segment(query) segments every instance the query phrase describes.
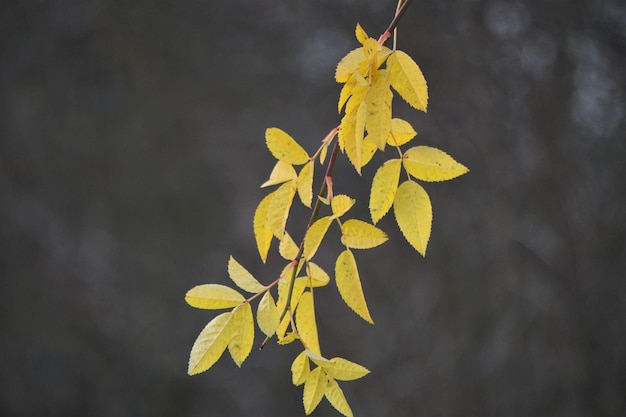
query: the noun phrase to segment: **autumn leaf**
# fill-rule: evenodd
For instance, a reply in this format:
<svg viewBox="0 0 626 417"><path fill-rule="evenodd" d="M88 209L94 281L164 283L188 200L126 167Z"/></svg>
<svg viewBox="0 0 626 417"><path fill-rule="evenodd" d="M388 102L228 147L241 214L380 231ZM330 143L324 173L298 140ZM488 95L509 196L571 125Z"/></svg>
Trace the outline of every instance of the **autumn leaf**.
<svg viewBox="0 0 626 417"><path fill-rule="evenodd" d="M266 131L266 145L274 157L279 160L294 165L302 165L309 161L309 157L307 153L292 137L282 130L278 128L268 128Z"/></svg>
<svg viewBox="0 0 626 417"><path fill-rule="evenodd" d="M255 211L253 223L253 229L258 251L264 264L266 261L268 252L271 245L273 234L268 222L268 211L269 203L273 196L272 194L268 194L258 205Z"/></svg>
<svg viewBox="0 0 626 417"><path fill-rule="evenodd" d="M315 314L314 302L312 293L310 291L306 291L301 295L295 315L297 331L305 347L315 353L320 354L320 350Z"/></svg>
<svg viewBox="0 0 626 417"><path fill-rule="evenodd" d="M432 223L432 208L430 200L425 190L417 183L408 179L399 186L394 199L394 213L398 226L408 242L424 257L430 236Z"/></svg>
<svg viewBox="0 0 626 417"><path fill-rule="evenodd" d="M402 119L396 118L391 119L391 131L387 139L387 144L393 146L401 146L407 143L413 139L417 134L417 133L413 128L410 123Z"/></svg>
<svg viewBox="0 0 626 417"><path fill-rule="evenodd" d="M186 302L191 306L202 309L221 309L234 307L245 301L245 298L240 293L233 289L224 285L218 284L203 284L195 287L188 291L185 297Z"/></svg>
<svg viewBox="0 0 626 417"><path fill-rule="evenodd" d="M282 257L287 260L293 260L297 256L298 252L298 247L293 240L289 234L286 231L279 244L279 252Z"/></svg>
<svg viewBox="0 0 626 417"><path fill-rule="evenodd" d="M332 221L332 216L326 216L321 218L314 222L306 233L304 240L304 247L303 254L306 260L312 259L319 247L324 237L325 236Z"/></svg>
<svg viewBox="0 0 626 417"><path fill-rule="evenodd" d="M426 111L428 102L428 93L426 81L419 67L410 56L401 51L397 50L391 54L387 60L387 67L390 71L390 78L392 86L409 105L419 110Z"/></svg>
<svg viewBox="0 0 626 417"><path fill-rule="evenodd" d="M258 293L266 288L261 283L256 280L256 278L231 256L230 257L228 263L228 272L231 279L237 286L245 291L252 293Z"/></svg>
<svg viewBox="0 0 626 417"><path fill-rule="evenodd" d="M315 287L319 287L327 285L329 283L330 279L329 275L322 268L316 264L312 262L307 262L307 275L311 280L310 286Z"/></svg>
<svg viewBox="0 0 626 417"><path fill-rule="evenodd" d="M361 285L359 274L354 256L350 250L346 249L338 256L335 267L335 280L340 294L345 303L357 314L366 321L373 324L365 299Z"/></svg>
<svg viewBox="0 0 626 417"><path fill-rule="evenodd" d="M430 182L450 180L466 173L469 170L464 166L456 161L446 153L438 149L427 146L417 146L409 149L404 153L403 160L403 164L408 173L414 177L423 181L430 181Z"/></svg>
<svg viewBox="0 0 626 417"><path fill-rule="evenodd" d="M296 386L302 385L306 380L310 372L310 366L309 359L304 350L295 358L291 366L292 378L292 383Z"/></svg>
<svg viewBox="0 0 626 417"><path fill-rule="evenodd" d="M387 213L393 204L394 199L398 186L401 169L401 159L391 159L384 163L376 172L373 179L370 194L369 208L372 221L375 225Z"/></svg>
<svg viewBox="0 0 626 417"><path fill-rule="evenodd" d="M231 322L232 312L226 312L216 317L208 323L198 336L192 347L189 360L188 369L188 375L194 375L203 372L210 368L221 356L227 347L234 330Z"/></svg>
<svg viewBox="0 0 626 417"><path fill-rule="evenodd" d="M368 369L358 364L342 358L337 357L331 359L326 363L321 363L320 366L322 366L327 375L335 379L345 381L356 380L370 373Z"/></svg>
<svg viewBox="0 0 626 417"><path fill-rule="evenodd" d="M355 204L356 200L346 195L338 194L340 195L335 195L331 201L331 209L333 214L332 218L337 218L342 216Z"/></svg>
<svg viewBox="0 0 626 417"><path fill-rule="evenodd" d="M272 197L268 202L267 211L267 224L274 236L280 239L284 236L285 228L287 220L294 197L296 193L297 186L296 181L290 181L283 184L277 189L271 193Z"/></svg>
<svg viewBox="0 0 626 417"><path fill-rule="evenodd" d="M254 341L254 319L251 306L248 302L238 305L233 311L231 319L233 328L228 346L231 357L237 366L240 367L251 351Z"/></svg>
<svg viewBox="0 0 626 417"><path fill-rule="evenodd" d="M261 185L261 189L262 188L283 183L287 181L294 180L297 178L297 174L295 170L291 164L278 160L272 171L268 180Z"/></svg>
<svg viewBox="0 0 626 417"><path fill-rule="evenodd" d="M380 245L388 240L387 234L375 226L363 221L355 219L349 219L342 224L341 229L342 234L341 241L346 247L357 249L369 249Z"/></svg>
<svg viewBox="0 0 626 417"><path fill-rule="evenodd" d="M353 413L346 399L344 394L339 385L334 379L329 377L326 389L324 395L334 408L342 414L347 417L353 417Z"/></svg>
<svg viewBox="0 0 626 417"><path fill-rule="evenodd" d="M279 323L279 317L280 313L269 290L262 297L257 309L257 322L260 329L266 336L270 337L275 333Z"/></svg>
<svg viewBox="0 0 626 417"><path fill-rule="evenodd" d="M303 403L306 415L311 414L317 406L323 397L327 386L327 376L319 366L309 373L304 384Z"/></svg>
<svg viewBox="0 0 626 417"><path fill-rule="evenodd" d="M313 194L312 190L313 182L314 167L315 161L313 160L305 164L301 170L297 178L297 191L301 201L304 206L311 208Z"/></svg>

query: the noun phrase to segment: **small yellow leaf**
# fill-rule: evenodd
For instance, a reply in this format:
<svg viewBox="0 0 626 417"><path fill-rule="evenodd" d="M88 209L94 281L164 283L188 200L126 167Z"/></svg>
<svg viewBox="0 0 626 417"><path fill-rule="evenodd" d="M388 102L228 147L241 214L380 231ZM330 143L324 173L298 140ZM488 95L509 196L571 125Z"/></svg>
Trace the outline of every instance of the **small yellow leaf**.
<svg viewBox="0 0 626 417"><path fill-rule="evenodd" d="M370 138L377 146L380 150L384 150L387 139L391 131L391 126L392 114L391 105L393 94L390 89L390 82L388 70L378 70L375 82L373 83L367 96L367 109L366 128Z"/></svg>
<svg viewBox="0 0 626 417"><path fill-rule="evenodd" d="M306 291L301 295L295 315L297 331L301 340L305 347L315 353L320 354L320 348L318 338L318 334L316 322L313 296L310 291Z"/></svg>
<svg viewBox="0 0 626 417"><path fill-rule="evenodd" d="M315 161L313 160L304 165L299 174L297 180L297 191L301 201L304 206L311 208L313 194L312 189L313 184L314 166Z"/></svg>
<svg viewBox="0 0 626 417"><path fill-rule="evenodd" d="M329 377L344 381L356 380L370 373L368 369L358 364L342 358L337 357L329 360L329 362L320 364Z"/></svg>
<svg viewBox="0 0 626 417"><path fill-rule="evenodd" d="M351 96L356 85L356 76L353 74L349 79L343 86L340 92L338 103L338 113L340 113L343 107Z"/></svg>
<svg viewBox="0 0 626 417"><path fill-rule="evenodd" d="M221 356L227 347L232 335L232 326L229 325L232 316L232 312L226 312L216 317L208 323L198 336L191 350L188 366L188 375L194 375L203 372L210 368Z"/></svg>
<svg viewBox="0 0 626 417"><path fill-rule="evenodd" d="M426 81L419 67L410 56L401 51L397 50L391 54L387 60L387 66L390 72L391 85L409 105L419 110L426 111L428 102L428 93Z"/></svg>
<svg viewBox="0 0 626 417"><path fill-rule="evenodd" d="M278 336L278 344L281 345L286 345L291 343L298 339L298 335L294 332L290 332L284 336Z"/></svg>
<svg viewBox="0 0 626 417"><path fill-rule="evenodd" d="M272 197L268 202L267 213L267 223L274 236L280 239L283 237L287 220L294 197L296 193L297 186L296 181L290 181L283 184L273 192L271 193Z"/></svg>
<svg viewBox="0 0 626 417"><path fill-rule="evenodd" d="M363 221L355 219L349 219L342 224L341 229L342 232L341 241L346 247L357 249L369 249L380 245L388 240L387 234L383 231L375 226Z"/></svg>
<svg viewBox="0 0 626 417"><path fill-rule="evenodd" d="M257 310L257 322L260 329L266 336L270 337L275 333L279 323L279 317L280 313L269 290L262 297Z"/></svg>
<svg viewBox="0 0 626 417"><path fill-rule="evenodd" d="M237 286L245 291L252 293L257 293L265 289L265 288L256 278L231 256L230 256L228 264L228 272L231 279Z"/></svg>
<svg viewBox="0 0 626 417"><path fill-rule="evenodd" d="M273 234L268 224L268 209L270 200L273 198L273 193L270 193L260 202L255 211L253 223L253 228L258 251L264 264L266 261L268 252L271 245Z"/></svg>
<svg viewBox="0 0 626 417"><path fill-rule="evenodd" d="M286 181L295 180L297 177L296 171L291 164L278 160L272 171L268 180L261 185L261 189L262 188L269 186L275 185L286 182Z"/></svg>
<svg viewBox="0 0 626 417"><path fill-rule="evenodd" d="M303 254L306 260L312 259L319 247L324 237L325 236L332 221L332 216L327 216L321 218L314 222L306 233L304 240L304 249Z"/></svg>
<svg viewBox="0 0 626 417"><path fill-rule="evenodd" d="M356 200L349 197L350 196L339 194L341 195L335 195L331 201L331 207L333 215L333 218L337 218L342 216L344 214L355 204Z"/></svg>
<svg viewBox="0 0 626 417"><path fill-rule="evenodd" d="M321 149L319 158L320 164L324 164L325 159L327 155L328 150L328 146L326 145Z"/></svg>
<svg viewBox="0 0 626 417"><path fill-rule="evenodd" d="M240 293L233 289L224 285L218 284L203 284L195 287L188 291L185 297L186 302L193 307L204 309L221 309L234 307L245 301L245 298Z"/></svg>
<svg viewBox="0 0 626 417"><path fill-rule="evenodd" d="M296 387L304 383L310 372L310 365L309 360L304 350L295 358L291 366L292 378L292 382Z"/></svg>
<svg viewBox="0 0 626 417"><path fill-rule="evenodd" d="M343 392L336 381L333 378L329 377L327 386L324 395L334 408L342 414L347 417L353 417L353 413L347 401Z"/></svg>
<svg viewBox="0 0 626 417"><path fill-rule="evenodd" d="M235 364L239 367L248 356L252 348L254 341L254 321L252 309L249 303L243 303L236 307L232 312L232 316L231 318L233 329L228 346L229 352Z"/></svg>
<svg viewBox="0 0 626 417"><path fill-rule="evenodd" d="M369 37L360 24L357 23L355 33L355 35L360 44L364 44Z"/></svg>
<svg viewBox="0 0 626 417"><path fill-rule="evenodd" d="M379 167L373 179L371 189L369 206L372 222L375 224L388 212L392 205L394 200L395 194L397 190L401 171L401 159L391 159Z"/></svg>
<svg viewBox="0 0 626 417"><path fill-rule="evenodd" d="M369 38L364 41L363 48L365 55L368 62L372 62L376 59L378 52L382 51L382 47L380 44L375 38Z"/></svg>
<svg viewBox="0 0 626 417"><path fill-rule="evenodd" d="M373 324L364 296L356 263L353 253L347 249L341 253L337 259L335 267L335 280L340 294L345 303L356 313L367 322Z"/></svg>
<svg viewBox="0 0 626 417"><path fill-rule="evenodd" d="M294 165L302 165L309 161L309 157L307 153L292 137L282 130L278 128L268 128L266 131L266 143L268 148L274 157L279 160Z"/></svg>
<svg viewBox="0 0 626 417"><path fill-rule="evenodd" d="M432 223L432 206L428 195L424 189L417 183L408 179L398 187L394 201L394 212L397 224L408 242L424 257L430 236Z"/></svg>
<svg viewBox="0 0 626 417"><path fill-rule="evenodd" d="M410 123L402 119L394 118L391 122L391 131L387 139L387 144L393 146L401 146L407 143L415 137L417 133L410 124Z"/></svg>
<svg viewBox="0 0 626 417"><path fill-rule="evenodd" d="M280 241L279 248L279 252L282 257L287 260L293 260L297 256L298 252L298 247L293 240L289 234L286 231L284 235Z"/></svg>
<svg viewBox="0 0 626 417"><path fill-rule="evenodd" d="M310 372L304 384L303 403L306 415L310 415L317 406L323 397L326 389L328 379L327 376L319 366Z"/></svg>
<svg viewBox="0 0 626 417"><path fill-rule="evenodd" d="M319 287L327 285L329 283L330 279L329 275L322 268L316 264L312 262L307 262L307 274L311 281L311 287Z"/></svg>
<svg viewBox="0 0 626 417"><path fill-rule="evenodd" d="M407 150L404 154L404 158L403 163L406 170L414 177L423 181L430 181L430 182L450 180L466 173L468 170L465 166L459 163L446 153L436 148L425 146L417 146Z"/></svg>
<svg viewBox="0 0 626 417"><path fill-rule="evenodd" d="M351 75L358 70L359 67L366 59L364 51L362 47L360 47L351 51L342 58L338 64L336 68L335 74L335 78L337 82L342 83L348 81Z"/></svg>

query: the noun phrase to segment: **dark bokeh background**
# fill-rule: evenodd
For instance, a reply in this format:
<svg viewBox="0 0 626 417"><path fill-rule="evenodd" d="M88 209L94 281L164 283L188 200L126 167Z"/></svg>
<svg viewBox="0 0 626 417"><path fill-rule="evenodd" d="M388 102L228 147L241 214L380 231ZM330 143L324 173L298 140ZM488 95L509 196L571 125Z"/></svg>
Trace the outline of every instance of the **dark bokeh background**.
<svg viewBox="0 0 626 417"><path fill-rule="evenodd" d="M0 8L0 412L1 416L302 416L301 387L291 386L289 366L299 347L270 345L262 352L254 350L240 371L226 355L211 371L193 378L186 375L188 353L196 336L215 313L190 308L182 300L187 289L204 282L227 282L226 261L231 253L266 283L279 267L276 258L264 269L256 254L251 225L254 208L266 191L259 188L274 164L263 142L265 127L280 126L313 149L339 119L335 109L339 87L333 81L335 63L356 44L352 34L357 21L376 37L389 23L396 2L376 0L191 0L87 0L1 1ZM419 132L419 142L444 149L470 168L470 174L448 183L426 184L436 214L427 258L422 259L403 240L390 217L380 223L392 239L380 248L356 254L375 326L367 325L343 305L333 285L319 291L318 320L324 354L349 358L372 369L371 376L341 385L358 416L624 416L626 409L626 6L619 0L591 1L450 0L415 1L400 24L399 45L419 63L428 81L431 99L428 114L417 114L396 101L394 111L410 120ZM359 199L355 213L366 219L367 192L375 166L366 168L362 182L344 161L338 164L334 187ZM321 252L320 262L332 266L332 252ZM315 415L335 415L323 402Z"/></svg>

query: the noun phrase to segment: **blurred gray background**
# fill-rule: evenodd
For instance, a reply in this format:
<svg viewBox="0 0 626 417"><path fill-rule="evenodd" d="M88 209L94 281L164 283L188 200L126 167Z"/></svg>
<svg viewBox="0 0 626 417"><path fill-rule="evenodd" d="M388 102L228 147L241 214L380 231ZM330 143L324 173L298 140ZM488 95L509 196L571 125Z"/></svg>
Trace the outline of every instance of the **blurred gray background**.
<svg viewBox="0 0 626 417"><path fill-rule="evenodd" d="M204 282L228 283L225 266L231 253L264 282L271 282L282 265L274 254L264 268L258 258L252 232L252 212L267 190L259 189L274 164L264 144L264 129L279 126L313 150L339 119L335 109L339 88L333 78L335 63L357 45L353 35L356 22L377 37L390 22L396 1L370 0L133 0L65 0L31 1L2 0L0 8L0 412L1 416L302 416L302 387L292 387L289 368L300 347L271 344L261 352L254 349L240 371L226 355L209 371L193 378L186 375L188 354L197 334L216 313L189 308L182 300L187 289ZM341 386L358 416L622 416L626 414L626 9L623 1L415 0L400 24L399 46L419 63L430 85L429 113L421 114L394 100L394 113L408 119L420 134L415 142L443 148L472 171L452 182L424 184L433 201L435 219L426 259L407 246L390 216L380 222L391 240L379 248L356 254L375 327L364 323L343 304L333 284L316 294L322 350L328 357L343 356L369 367L373 374ZM367 193L378 159L364 170L362 181L342 158L334 179L336 192L347 192L359 200L352 214L367 220ZM332 270L336 232L318 257L321 264ZM295 212L292 227L297 238L302 231L302 212ZM314 415L337 415L324 401Z"/></svg>

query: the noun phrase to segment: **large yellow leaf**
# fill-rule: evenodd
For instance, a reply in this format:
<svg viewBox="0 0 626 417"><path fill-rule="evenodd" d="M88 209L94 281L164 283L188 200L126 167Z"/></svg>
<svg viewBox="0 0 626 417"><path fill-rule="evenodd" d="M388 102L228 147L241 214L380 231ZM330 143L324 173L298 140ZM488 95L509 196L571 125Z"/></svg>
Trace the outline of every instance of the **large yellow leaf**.
<svg viewBox="0 0 626 417"><path fill-rule="evenodd" d="M370 198L369 207L372 221L375 225L389 210L393 203L398 186L401 169L401 159L391 159L379 167L373 179L370 194Z"/></svg>
<svg viewBox="0 0 626 417"><path fill-rule="evenodd" d="M432 206L428 194L420 185L413 181L407 180L398 187L394 201L394 212L397 224L408 242L424 257L430 236L432 223Z"/></svg>
<svg viewBox="0 0 626 417"><path fill-rule="evenodd" d="M310 372L304 384L303 397L303 403L306 415L311 414L317 406L323 397L327 386L327 376L321 368L317 367Z"/></svg>
<svg viewBox="0 0 626 417"><path fill-rule="evenodd" d="M356 200L346 195L341 194L339 195L335 195L331 201L331 207L333 215L333 218L337 218L342 216L344 214L355 204Z"/></svg>
<svg viewBox="0 0 626 417"><path fill-rule="evenodd" d="M332 221L333 220L331 216L326 216L321 218L314 222L306 233L304 240L304 249L303 254L306 260L312 259L319 247L324 237L325 236Z"/></svg>
<svg viewBox="0 0 626 417"><path fill-rule="evenodd" d="M286 231L284 235L280 241L279 248L279 252L282 257L287 260L293 260L297 255L298 251L298 247L293 240L289 234Z"/></svg>
<svg viewBox="0 0 626 417"><path fill-rule="evenodd" d="M296 387L304 383L310 372L310 363L305 351L303 351L295 358L291 366L292 378L292 382Z"/></svg>
<svg viewBox="0 0 626 417"><path fill-rule="evenodd" d="M278 160L272 171L268 180L261 185L261 188L282 183L288 181L297 179L297 174L295 170L291 164Z"/></svg>
<svg viewBox="0 0 626 417"><path fill-rule="evenodd" d="M429 146L418 146L408 149L404 154L404 158L403 163L406 170L413 176L418 179L425 181L443 181L455 178L468 172L468 168L454 160L453 158L443 151Z"/></svg>
<svg viewBox="0 0 626 417"><path fill-rule="evenodd" d="M272 230L270 228L268 222L268 209L270 200L273 198L273 193L270 193L260 202L255 211L253 223L253 228L258 251L264 264L266 262L267 256L273 236Z"/></svg>
<svg viewBox="0 0 626 417"><path fill-rule="evenodd" d="M260 329L266 336L270 337L275 333L279 323L279 317L280 313L269 290L263 296L258 304L257 315L257 322Z"/></svg>
<svg viewBox="0 0 626 417"><path fill-rule="evenodd" d="M417 134L417 133L410 124L410 123L402 119L397 118L393 118L391 122L391 130L390 134L387 139L387 144L394 146L401 146L407 143L413 139Z"/></svg>
<svg viewBox="0 0 626 417"><path fill-rule="evenodd" d="M313 159L303 166L297 179L297 191L301 201L304 206L311 208L313 194L312 189L313 184L314 166L315 162Z"/></svg>
<svg viewBox="0 0 626 417"><path fill-rule="evenodd" d="M312 262L307 262L307 275L311 280L310 286L315 287L319 287L327 285L329 283L330 279L329 275L322 268L316 264Z"/></svg>
<svg viewBox="0 0 626 417"><path fill-rule="evenodd" d="M371 86L367 96L367 110L366 127L369 137L377 146L380 150L384 150L386 142L391 130L392 111L391 106L393 95L390 89L389 70L379 70L375 81Z"/></svg>
<svg viewBox="0 0 626 417"><path fill-rule="evenodd" d="M296 181L290 181L283 184L272 193L271 192L272 197L269 201L267 209L267 223L274 236L281 240L283 237L288 216L296 191L297 185Z"/></svg>
<svg viewBox="0 0 626 417"><path fill-rule="evenodd" d="M383 231L375 226L363 221L355 219L349 219L342 224L341 229L342 234L341 241L346 247L357 249L369 249L380 245L388 240L387 234Z"/></svg>
<svg viewBox="0 0 626 417"><path fill-rule="evenodd" d="M254 341L254 321L252 309L249 303L243 303L236 307L232 312L232 316L231 318L233 329L228 346L229 352L236 365L240 367L243 362L248 356L252 348Z"/></svg>
<svg viewBox="0 0 626 417"><path fill-rule="evenodd" d="M410 56L403 52L397 50L391 54L387 60L387 67L390 71L391 84L404 100L413 107L419 110L426 111L428 102L428 93L426 81L419 67Z"/></svg>
<svg viewBox="0 0 626 417"><path fill-rule="evenodd" d="M353 413L341 389L338 384L334 379L329 377L326 389L324 395L334 408L342 414L347 417L353 417Z"/></svg>
<svg viewBox="0 0 626 417"><path fill-rule="evenodd" d="M335 379L345 381L356 380L370 373L368 369L358 364L342 358L337 357L331 359L326 363L320 363L327 375Z"/></svg>
<svg viewBox="0 0 626 417"><path fill-rule="evenodd" d="M193 345L190 355L188 366L188 375L194 375L203 372L210 368L221 356L224 352L232 336L233 330L231 319L233 312L226 312L216 317L210 321L200 333Z"/></svg>
<svg viewBox="0 0 626 417"><path fill-rule="evenodd" d="M340 294L345 303L356 313L367 322L373 324L365 299L361 285L359 274L354 256L350 250L346 249L338 256L335 266L335 279Z"/></svg>
<svg viewBox="0 0 626 417"><path fill-rule="evenodd" d="M336 82L343 83L349 80L350 76L356 71L357 71L359 67L366 59L364 51L362 47L360 47L351 51L342 58L336 67L335 76Z"/></svg>
<svg viewBox="0 0 626 417"><path fill-rule="evenodd" d="M316 323L313 295L310 291L306 291L301 295L295 315L297 330L301 340L305 347L315 353L320 354L320 349L318 337L318 333Z"/></svg>
<svg viewBox="0 0 626 417"><path fill-rule="evenodd" d="M294 165L299 165L304 164L309 161L309 157L307 153L292 137L282 130L278 128L268 128L266 131L266 143L268 148L274 157L279 160Z"/></svg>
<svg viewBox="0 0 626 417"><path fill-rule="evenodd" d="M258 293L266 288L247 270L238 262L233 258L235 257L230 256L228 264L228 272L231 279L238 287L248 292L253 293Z"/></svg>
<svg viewBox="0 0 626 417"><path fill-rule="evenodd" d="M185 300L190 306L203 309L222 309L236 306L245 301L245 298L240 293L233 289L224 285L218 284L203 284L190 289L185 296Z"/></svg>

